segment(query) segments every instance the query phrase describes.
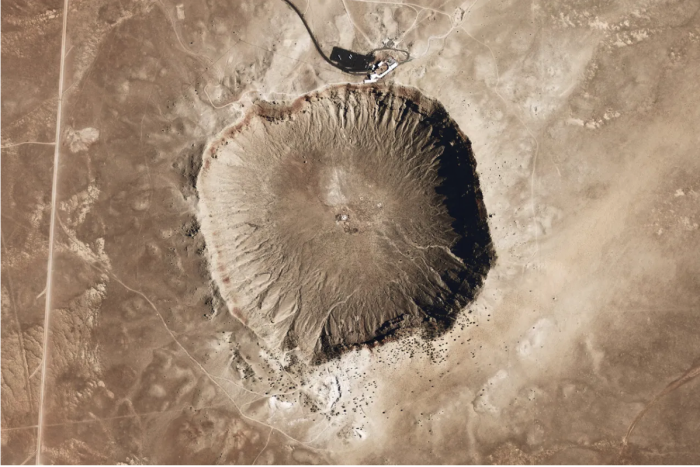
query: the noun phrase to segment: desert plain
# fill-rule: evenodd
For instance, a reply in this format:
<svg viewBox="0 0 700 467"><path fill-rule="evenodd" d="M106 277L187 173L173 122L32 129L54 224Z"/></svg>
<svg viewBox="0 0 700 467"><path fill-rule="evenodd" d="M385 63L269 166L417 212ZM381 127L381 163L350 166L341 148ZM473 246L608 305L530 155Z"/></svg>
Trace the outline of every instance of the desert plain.
<svg viewBox="0 0 700 467"><path fill-rule="evenodd" d="M511 0L292 0L325 53L337 46L360 53L397 51L398 67L375 84L362 84L364 76L346 73L323 59L296 11L282 0L6 0L2 6L2 464L254 464L504 464L604 464L613 463L696 464L700 462L700 124L700 1L688 0L519 2ZM465 138L462 159L479 181L462 186L478 221L480 268L475 268L453 248L459 238L475 238L475 230L458 228L431 187L449 176L436 165L442 152L428 142L429 109L441 108ZM315 114L309 101L349 90L388 95L390 111L375 112L379 98L364 99L361 113L345 102L297 127L283 126ZM408 161L386 169L378 153L376 171L336 165L365 158L357 139L376 131L380 136L365 139L372 148L417 148ZM447 326L423 326L426 303L452 303ZM376 115L401 121L406 111L398 95L413 95L417 123L398 129ZM247 145L232 137L220 157L214 152L239 125L249 125L257 136ZM256 174L247 175L244 155L256 154ZM277 157L288 147L303 148L298 159ZM353 120L352 130L327 130ZM316 230L332 240L317 243ZM407 262L393 262L398 250Z"/></svg>

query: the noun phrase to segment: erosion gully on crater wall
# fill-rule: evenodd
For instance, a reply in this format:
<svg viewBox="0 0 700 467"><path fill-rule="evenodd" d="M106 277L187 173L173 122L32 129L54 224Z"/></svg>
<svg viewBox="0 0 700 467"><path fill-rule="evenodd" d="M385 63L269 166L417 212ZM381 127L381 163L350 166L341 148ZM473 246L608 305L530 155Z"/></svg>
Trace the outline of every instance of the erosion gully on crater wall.
<svg viewBox="0 0 700 467"><path fill-rule="evenodd" d="M471 144L439 103L422 95L418 90L400 87L342 85L305 95L290 103L260 103L240 122L224 130L206 147L197 185L200 197L199 216L212 274L231 312L268 343L271 349L295 353L302 361L321 362L339 355L345 350L421 329L427 337L440 335L451 327L460 311L475 298L495 258Z"/></svg>

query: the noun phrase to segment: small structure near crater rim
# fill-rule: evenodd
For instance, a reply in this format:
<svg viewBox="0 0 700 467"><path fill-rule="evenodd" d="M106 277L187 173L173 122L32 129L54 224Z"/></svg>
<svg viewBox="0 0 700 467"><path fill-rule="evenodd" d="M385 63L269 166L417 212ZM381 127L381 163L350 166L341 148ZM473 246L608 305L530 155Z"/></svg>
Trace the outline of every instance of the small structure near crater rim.
<svg viewBox="0 0 700 467"><path fill-rule="evenodd" d="M475 297L495 258L470 142L439 103L410 88L343 84L306 95L288 104L261 103L239 123L224 130L206 147L197 185L200 198L199 215L213 277L232 314L248 326L273 349L294 351L303 361L319 363L355 346L379 341L405 330L421 328L440 334L451 327L460 311Z"/></svg>

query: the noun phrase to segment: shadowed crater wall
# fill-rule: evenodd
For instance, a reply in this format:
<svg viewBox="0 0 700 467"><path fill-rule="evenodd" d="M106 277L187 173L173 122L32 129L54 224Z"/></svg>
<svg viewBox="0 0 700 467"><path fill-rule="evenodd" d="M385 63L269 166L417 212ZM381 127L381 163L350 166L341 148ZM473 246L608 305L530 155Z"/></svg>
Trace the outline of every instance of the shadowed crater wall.
<svg viewBox="0 0 700 467"><path fill-rule="evenodd" d="M322 361L356 345L378 341L403 331L420 327L436 335L450 328L460 311L475 297L495 257L470 143L440 104L409 88L343 85L310 94L286 104L264 103L256 106L242 122L226 129L206 148L198 180L200 224L207 243L212 274L232 313L275 349L295 351L304 361Z"/></svg>

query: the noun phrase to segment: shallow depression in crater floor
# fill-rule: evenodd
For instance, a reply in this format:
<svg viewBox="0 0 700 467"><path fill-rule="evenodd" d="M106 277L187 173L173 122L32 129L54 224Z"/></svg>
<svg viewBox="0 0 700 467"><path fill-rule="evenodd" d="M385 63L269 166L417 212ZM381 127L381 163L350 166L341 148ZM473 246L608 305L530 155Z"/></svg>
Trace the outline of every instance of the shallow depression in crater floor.
<svg viewBox="0 0 700 467"><path fill-rule="evenodd" d="M259 103L243 120L224 130L206 147L197 184L200 198L199 214L213 276L231 312L276 350L294 351L304 361L324 361L356 345L374 342L418 328L433 336L450 328L461 309L474 299L495 258L471 145L440 104L410 88L342 85L303 96L291 103Z"/></svg>

